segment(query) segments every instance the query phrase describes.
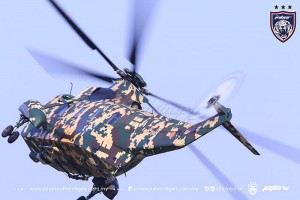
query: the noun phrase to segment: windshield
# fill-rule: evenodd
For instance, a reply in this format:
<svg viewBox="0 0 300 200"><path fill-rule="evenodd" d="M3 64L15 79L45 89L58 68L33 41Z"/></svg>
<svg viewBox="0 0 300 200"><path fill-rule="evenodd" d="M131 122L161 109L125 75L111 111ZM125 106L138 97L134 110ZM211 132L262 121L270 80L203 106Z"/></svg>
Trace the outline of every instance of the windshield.
<svg viewBox="0 0 300 200"><path fill-rule="evenodd" d="M116 92L109 88L97 88L91 95L90 97L91 101L97 101L105 99L111 99L115 98L116 94Z"/></svg>

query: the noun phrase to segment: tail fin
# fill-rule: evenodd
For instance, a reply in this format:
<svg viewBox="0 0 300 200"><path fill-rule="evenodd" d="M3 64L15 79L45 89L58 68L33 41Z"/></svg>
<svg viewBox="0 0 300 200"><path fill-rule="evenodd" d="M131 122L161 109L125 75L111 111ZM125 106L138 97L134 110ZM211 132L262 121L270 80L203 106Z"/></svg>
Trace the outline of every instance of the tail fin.
<svg viewBox="0 0 300 200"><path fill-rule="evenodd" d="M258 152L247 140L231 123L231 122L228 121L222 124L222 126L227 130L238 140L247 148L254 154L257 155L261 155Z"/></svg>
<svg viewBox="0 0 300 200"><path fill-rule="evenodd" d="M222 123L222 126L227 130L238 140L247 148L254 154L256 155L260 155L258 152L247 140L232 124L230 121L224 121L226 122ZM230 111L231 110L223 106L219 103L217 101L219 100L215 97L214 97L208 102L208 106L214 106L214 107L218 113L229 113Z"/></svg>

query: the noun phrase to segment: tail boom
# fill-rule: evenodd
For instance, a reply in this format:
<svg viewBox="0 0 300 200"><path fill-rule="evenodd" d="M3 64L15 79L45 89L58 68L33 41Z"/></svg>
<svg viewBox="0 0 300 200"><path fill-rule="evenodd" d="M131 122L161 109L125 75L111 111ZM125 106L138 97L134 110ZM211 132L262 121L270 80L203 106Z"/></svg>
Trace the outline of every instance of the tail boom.
<svg viewBox="0 0 300 200"><path fill-rule="evenodd" d="M204 121L194 125L188 129L188 134L186 138L186 145L198 139L214 129L221 125L228 131L238 140L248 149L255 155L260 155L258 152L247 140L232 124L230 121L232 117L231 111L230 109L225 107L219 103L218 103L216 99L214 102L210 101L208 102L213 104L209 105L214 107L218 113L218 114Z"/></svg>

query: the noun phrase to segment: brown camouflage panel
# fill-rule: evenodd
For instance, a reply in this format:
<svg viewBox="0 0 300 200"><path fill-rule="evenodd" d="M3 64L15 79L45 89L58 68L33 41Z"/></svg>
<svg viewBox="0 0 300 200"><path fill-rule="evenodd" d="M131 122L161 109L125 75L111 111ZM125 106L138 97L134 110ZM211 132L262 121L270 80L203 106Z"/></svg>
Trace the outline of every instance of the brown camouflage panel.
<svg viewBox="0 0 300 200"><path fill-rule="evenodd" d="M194 125L185 122L140 110L130 107L131 102L135 101L141 103L148 101L137 88L126 80L122 80L115 83L110 89L116 93L114 98L109 98L93 101L91 100L94 92L99 91L99 88L93 87L89 87L73 98L70 96L62 95L58 96L52 100L42 108L47 116L47 128L43 127L38 128L31 123L25 126L22 135L24 139L31 151L37 154L42 153L49 165L59 171L82 175L100 177L107 177L111 175L118 176L138 165L145 157L154 155L182 148L231 119L231 113L219 113L212 117L204 121Z"/></svg>
<svg viewBox="0 0 300 200"><path fill-rule="evenodd" d="M140 104L148 102L148 99L134 86L131 82L120 79L120 80L115 83L115 84L111 86L111 88L113 91L117 91L118 94L116 100L120 100L119 101L115 103L121 103L127 105L131 105L131 102L135 101L140 103Z"/></svg>

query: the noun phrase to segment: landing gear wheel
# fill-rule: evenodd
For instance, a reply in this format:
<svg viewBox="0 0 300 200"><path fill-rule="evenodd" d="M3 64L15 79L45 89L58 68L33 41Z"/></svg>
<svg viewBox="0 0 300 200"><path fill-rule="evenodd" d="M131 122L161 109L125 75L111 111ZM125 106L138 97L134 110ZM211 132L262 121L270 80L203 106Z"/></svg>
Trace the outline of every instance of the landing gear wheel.
<svg viewBox="0 0 300 200"><path fill-rule="evenodd" d="M3 130L2 134L2 138L3 136L4 138L11 135L13 131L14 127L11 125L7 127Z"/></svg>
<svg viewBox="0 0 300 200"><path fill-rule="evenodd" d="M86 200L86 197L82 196L77 199L78 200Z"/></svg>
<svg viewBox="0 0 300 200"><path fill-rule="evenodd" d="M15 131L17 132L13 132L8 139L8 143L12 143L16 141L17 140L19 136L19 132Z"/></svg>

